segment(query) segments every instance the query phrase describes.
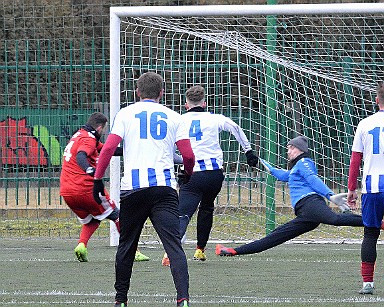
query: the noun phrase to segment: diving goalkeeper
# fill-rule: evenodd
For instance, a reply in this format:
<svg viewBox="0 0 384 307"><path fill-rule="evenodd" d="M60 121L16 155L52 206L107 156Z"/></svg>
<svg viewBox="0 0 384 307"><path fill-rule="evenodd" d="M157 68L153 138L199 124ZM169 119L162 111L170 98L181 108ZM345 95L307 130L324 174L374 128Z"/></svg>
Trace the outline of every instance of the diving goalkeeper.
<svg viewBox="0 0 384 307"><path fill-rule="evenodd" d="M346 193L335 194L317 175L317 169L314 162L309 155L307 138L303 136L298 136L288 142L287 148L287 152L289 163L289 170L277 169L264 160L260 159L261 164L266 168L266 170L279 180L288 183L292 205L296 217L292 220L278 227L264 238L240 246L236 248L229 248L219 244L216 247L216 254L222 256L233 256L237 255L259 253L299 236L316 228L322 223L337 226L348 226L363 227L362 216L351 213L346 201ZM326 203L325 198L336 204L344 213L339 214L334 212Z"/></svg>

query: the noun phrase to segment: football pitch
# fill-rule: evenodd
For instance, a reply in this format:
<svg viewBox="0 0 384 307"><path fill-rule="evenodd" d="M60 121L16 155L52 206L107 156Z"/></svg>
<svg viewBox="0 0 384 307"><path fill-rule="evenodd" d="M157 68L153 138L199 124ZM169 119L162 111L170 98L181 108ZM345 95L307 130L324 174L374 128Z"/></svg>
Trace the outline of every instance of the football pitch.
<svg viewBox="0 0 384 307"><path fill-rule="evenodd" d="M204 262L193 262L194 245L185 245L189 265L191 306L341 306L384 305L383 246L378 245L378 259L376 269L376 291L374 295L364 296L357 294L362 284L360 274L360 244L285 244L259 254L227 258L215 256L214 245L209 245L206 252L208 259ZM79 263L72 252L76 244L76 239L20 239L0 238L1 279L0 284L0 306L113 306L114 298L114 263L115 247L110 247L108 239L92 238L88 245L89 263ZM141 245L140 250L151 258L148 262L135 262L128 306L175 306L176 295L169 268L161 266L163 251L160 245Z"/></svg>

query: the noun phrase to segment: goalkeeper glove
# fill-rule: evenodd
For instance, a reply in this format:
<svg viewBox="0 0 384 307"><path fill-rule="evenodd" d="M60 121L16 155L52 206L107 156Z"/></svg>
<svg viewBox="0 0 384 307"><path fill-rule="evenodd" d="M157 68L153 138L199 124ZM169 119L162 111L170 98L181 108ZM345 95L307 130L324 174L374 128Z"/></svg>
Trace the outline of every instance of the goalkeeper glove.
<svg viewBox="0 0 384 307"><path fill-rule="evenodd" d="M256 167L258 163L258 159L259 160L257 156L253 153L253 150L250 150L245 153L247 160L247 164L252 167Z"/></svg>
<svg viewBox="0 0 384 307"><path fill-rule="evenodd" d="M270 173L273 168L273 166L267 162L267 161L260 158L259 159L261 163L264 167L267 172Z"/></svg>
<svg viewBox="0 0 384 307"><path fill-rule="evenodd" d="M102 203L101 196L105 196L105 192L104 185L102 179L94 179L93 194L94 200L99 204L101 204Z"/></svg>
<svg viewBox="0 0 384 307"><path fill-rule="evenodd" d="M350 212L351 210L349 206L347 204L347 193L338 193L340 194L335 194L330 196L329 199L330 201L338 206L342 213Z"/></svg>

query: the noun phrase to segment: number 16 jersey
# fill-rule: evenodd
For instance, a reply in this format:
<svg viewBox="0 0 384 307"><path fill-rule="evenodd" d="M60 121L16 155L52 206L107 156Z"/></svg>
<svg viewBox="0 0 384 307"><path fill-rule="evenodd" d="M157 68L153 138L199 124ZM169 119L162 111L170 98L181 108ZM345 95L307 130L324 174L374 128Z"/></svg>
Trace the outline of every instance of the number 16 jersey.
<svg viewBox="0 0 384 307"><path fill-rule="evenodd" d="M124 175L121 181L121 190L132 190L140 188L156 186L168 186L176 189L176 182L174 172L174 168L173 155L176 142L183 139L188 139L187 131L180 114L154 101L139 101L120 110L115 117L111 130L111 134L115 134L119 136L123 139Z"/></svg>

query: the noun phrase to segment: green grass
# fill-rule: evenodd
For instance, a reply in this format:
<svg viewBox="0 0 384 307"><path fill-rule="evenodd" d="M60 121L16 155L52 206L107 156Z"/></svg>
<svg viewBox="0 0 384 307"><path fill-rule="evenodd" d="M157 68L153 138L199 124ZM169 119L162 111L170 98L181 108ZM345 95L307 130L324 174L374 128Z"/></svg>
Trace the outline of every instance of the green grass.
<svg viewBox="0 0 384 307"><path fill-rule="evenodd" d="M81 226L76 217L50 217L34 218L0 219L0 237L8 237L31 238L48 237L53 238L57 237L70 238L77 237L80 231ZM215 215L210 239L215 241L220 240L240 241L257 239L265 235L265 228L266 220L264 215L242 214L237 213L233 215ZM349 227L339 227L324 225L322 224L315 230L303 235L298 239L312 239L360 240L363 235L363 228ZM149 220L148 220L142 234L142 241L148 241L158 240L158 238ZM106 220L101 223L95 236L106 239L109 235L109 221ZM188 239L192 240L196 239L196 214L194 214L187 231L187 235ZM294 217L291 213L283 215L276 215L276 221L277 225L285 223Z"/></svg>
<svg viewBox="0 0 384 307"><path fill-rule="evenodd" d="M380 258L383 252L382 244L378 248L378 263L376 267L376 294L372 296L362 296L357 293L361 286L360 267L360 244L285 244L259 254L227 258L219 257L214 254L214 245L209 246L207 252L208 260L202 264L191 260L194 252L193 245L186 245L185 249L189 264L191 305L196 306L359 306L370 304L368 306L384 306L384 292L383 269ZM114 298L114 257L116 248L108 246L108 239L92 238L89 244L89 263L78 263L73 253L77 240L51 238L21 239L1 238L0 243L0 273L0 305L45 306L112 306ZM163 251L160 245L140 245L140 250L152 259L147 262L135 263L129 297L130 306L175 306L174 300L176 295L169 268L160 266Z"/></svg>

